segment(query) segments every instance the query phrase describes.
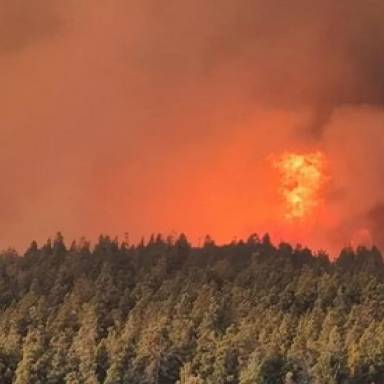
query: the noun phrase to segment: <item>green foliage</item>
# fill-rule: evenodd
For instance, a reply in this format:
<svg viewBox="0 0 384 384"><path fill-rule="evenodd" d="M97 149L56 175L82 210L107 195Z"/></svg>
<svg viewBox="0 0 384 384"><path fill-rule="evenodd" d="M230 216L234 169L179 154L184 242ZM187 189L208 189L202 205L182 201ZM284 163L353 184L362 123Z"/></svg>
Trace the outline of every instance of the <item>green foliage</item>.
<svg viewBox="0 0 384 384"><path fill-rule="evenodd" d="M275 248L268 235L252 235L246 240L219 246L207 235L202 248L193 248L184 234L175 239L152 236L149 242L134 247L102 235L93 250L85 239L67 248L60 233L41 248L34 241L22 258L11 252L3 253L0 260L0 384L62 384L66 383L107 384L351 384L380 383L384 381L384 265L378 249L345 249L335 263L330 262L325 254L313 255L308 249L282 244Z"/></svg>

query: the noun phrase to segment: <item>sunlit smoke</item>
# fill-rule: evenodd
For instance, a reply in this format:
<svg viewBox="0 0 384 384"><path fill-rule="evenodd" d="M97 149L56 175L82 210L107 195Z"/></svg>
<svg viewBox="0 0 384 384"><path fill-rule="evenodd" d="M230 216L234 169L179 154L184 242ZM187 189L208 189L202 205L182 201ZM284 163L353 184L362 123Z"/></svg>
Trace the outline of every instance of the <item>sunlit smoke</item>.
<svg viewBox="0 0 384 384"><path fill-rule="evenodd" d="M286 152L274 160L274 165L279 172L281 177L281 193L284 199L286 212L285 215L287 219L301 219L309 215L321 203L321 191L326 181L325 170L325 160L324 156L321 152L317 152L305 154L290 153Z"/></svg>
<svg viewBox="0 0 384 384"><path fill-rule="evenodd" d="M353 233L350 245L351 246L355 248L360 246L364 246L369 248L373 246L373 240L371 232L368 228L362 228L358 230L357 230Z"/></svg>

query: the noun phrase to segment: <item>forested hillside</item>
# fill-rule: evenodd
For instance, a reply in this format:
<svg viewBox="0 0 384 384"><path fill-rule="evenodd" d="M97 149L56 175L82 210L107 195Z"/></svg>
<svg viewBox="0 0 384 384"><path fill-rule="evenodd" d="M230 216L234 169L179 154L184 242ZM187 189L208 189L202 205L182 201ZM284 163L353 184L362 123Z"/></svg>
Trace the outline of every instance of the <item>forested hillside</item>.
<svg viewBox="0 0 384 384"><path fill-rule="evenodd" d="M192 248L185 237L164 240L159 236L133 247L102 236L93 248L84 240L67 248L60 233L55 240L39 247L34 242L22 258L10 251L2 254L0 261L0 383L33 384L85 383L90 384L204 384L283 384L383 383L384 376L384 268L381 256L377 249L345 249L336 263L331 263L325 254L312 255L309 250L284 244L274 246L267 235L260 240L255 234L246 240L219 247L208 237L201 248Z"/></svg>

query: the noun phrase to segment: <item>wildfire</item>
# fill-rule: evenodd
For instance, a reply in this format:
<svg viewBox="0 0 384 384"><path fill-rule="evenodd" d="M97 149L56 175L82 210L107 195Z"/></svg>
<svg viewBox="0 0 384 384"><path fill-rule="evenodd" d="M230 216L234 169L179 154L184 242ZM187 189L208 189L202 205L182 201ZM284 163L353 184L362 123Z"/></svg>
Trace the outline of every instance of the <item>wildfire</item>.
<svg viewBox="0 0 384 384"><path fill-rule="evenodd" d="M303 218L312 212L321 203L321 191L326 180L325 171L325 160L324 155L320 152L303 154L291 153L285 153L274 160L274 165L278 170L280 174L282 183L281 192L286 204L286 217L289 219L299 219Z"/></svg>

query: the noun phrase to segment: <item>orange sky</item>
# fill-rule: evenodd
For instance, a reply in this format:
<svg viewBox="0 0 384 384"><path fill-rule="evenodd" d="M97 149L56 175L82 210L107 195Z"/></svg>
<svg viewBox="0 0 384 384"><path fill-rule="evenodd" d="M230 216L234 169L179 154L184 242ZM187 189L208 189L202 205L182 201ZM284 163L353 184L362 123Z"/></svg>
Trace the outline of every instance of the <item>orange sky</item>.
<svg viewBox="0 0 384 384"><path fill-rule="evenodd" d="M0 246L23 249L33 238L41 242L60 229L68 240L84 235L92 239L102 232L121 236L127 231L134 241L153 232L172 233L185 232L197 243L207 232L220 241L228 241L255 232L271 232L277 240L301 241L317 248L335 249L367 230L376 242L382 243L381 226L384 222L383 163L384 86L382 46L384 42L383 3L378 0L306 1L224 0L219 3L209 0L162 2L155 0L67 0L0 0L0 162L2 181L0 192ZM329 160L332 179L321 205L306 223L287 223L284 219L278 176L268 160L268 156L286 151L304 152L321 150Z"/></svg>

